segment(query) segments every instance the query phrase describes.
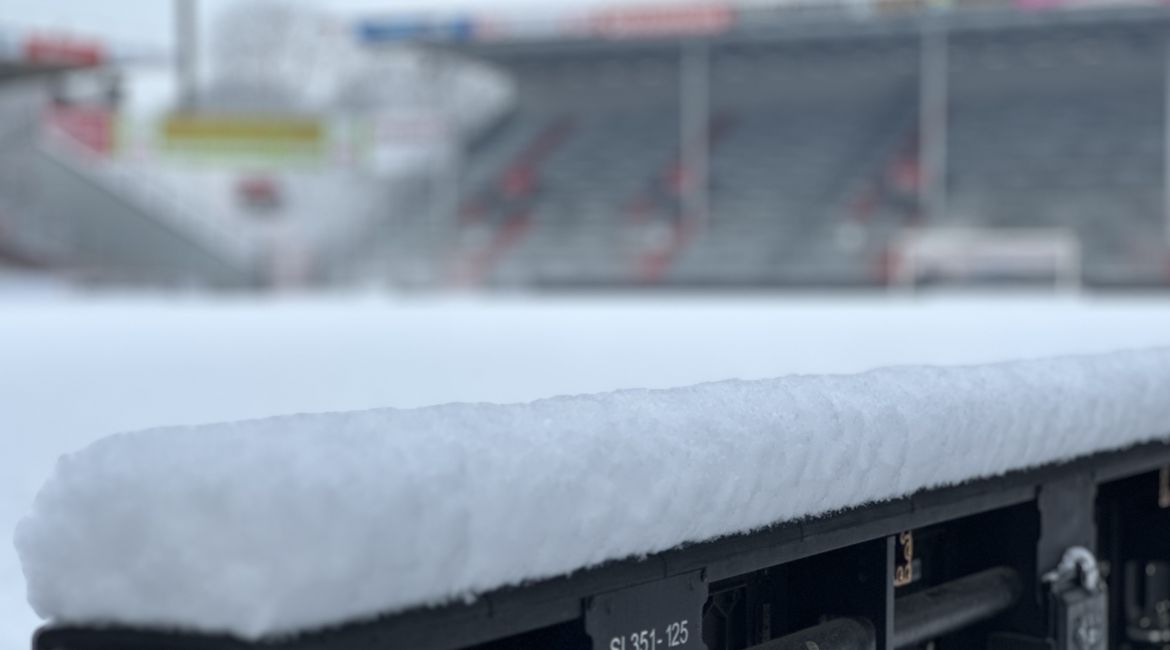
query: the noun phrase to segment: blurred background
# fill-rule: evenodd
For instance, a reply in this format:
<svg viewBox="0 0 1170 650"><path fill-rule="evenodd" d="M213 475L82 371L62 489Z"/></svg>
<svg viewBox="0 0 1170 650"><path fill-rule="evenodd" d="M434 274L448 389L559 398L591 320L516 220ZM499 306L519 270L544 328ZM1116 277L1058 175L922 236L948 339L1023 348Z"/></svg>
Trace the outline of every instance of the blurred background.
<svg viewBox="0 0 1170 650"><path fill-rule="evenodd" d="M1170 16L1161 2L1094 0L841 0L476 6L192 0L145 4L124 0L103 12L8 0L0 6L0 280L3 286L227 291L384 289L392 292L731 289L901 290L937 286L1016 286L1103 291L1160 288L1170 282L1170 118L1167 102Z"/></svg>

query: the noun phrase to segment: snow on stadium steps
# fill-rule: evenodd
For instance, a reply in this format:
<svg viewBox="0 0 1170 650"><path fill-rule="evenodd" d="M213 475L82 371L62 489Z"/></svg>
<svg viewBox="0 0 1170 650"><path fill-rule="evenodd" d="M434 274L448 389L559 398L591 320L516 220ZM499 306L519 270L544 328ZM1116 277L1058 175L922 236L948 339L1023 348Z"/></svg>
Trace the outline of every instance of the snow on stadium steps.
<svg viewBox="0 0 1170 650"><path fill-rule="evenodd" d="M609 560L644 554L943 485L1151 440L1170 433L1170 348L964 367L897 367L856 374L720 382L667 390L638 390L546 399L519 405L457 404L417 409L292 416L220 425L162 429L112 436L62 459L16 534L35 610L56 623L119 623L225 631L250 638L307 629L471 595L526 580L554 576Z"/></svg>

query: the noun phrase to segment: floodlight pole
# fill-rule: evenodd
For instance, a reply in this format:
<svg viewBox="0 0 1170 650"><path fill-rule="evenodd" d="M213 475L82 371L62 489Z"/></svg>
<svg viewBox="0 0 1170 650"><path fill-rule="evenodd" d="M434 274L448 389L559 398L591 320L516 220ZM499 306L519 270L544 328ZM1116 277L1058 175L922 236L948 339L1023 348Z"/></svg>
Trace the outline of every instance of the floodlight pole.
<svg viewBox="0 0 1170 650"><path fill-rule="evenodd" d="M178 90L178 107L182 110L192 110L197 107L199 54L198 6L196 0L173 0L174 15L175 43L174 48L175 74Z"/></svg>
<svg viewBox="0 0 1170 650"><path fill-rule="evenodd" d="M949 52L948 33L945 25L928 15L923 20L921 33L919 89L920 100L919 115L920 206L924 217L929 221L946 220L948 207L947 182L948 96Z"/></svg>
<svg viewBox="0 0 1170 650"><path fill-rule="evenodd" d="M683 45L680 49L680 162L690 175L682 188L681 200L683 207L684 217L693 219L700 228L709 223L709 155L710 139L709 46L702 41Z"/></svg>
<svg viewBox="0 0 1170 650"><path fill-rule="evenodd" d="M430 177L430 216L424 221L427 225L424 237L427 243L421 248L434 257L435 273L441 273L442 259L438 253L457 236L458 228L458 217L462 170L461 171L462 141L453 96L452 64L444 54L435 52L429 55L427 60L431 89L431 99L434 113L438 118L440 146L432 154Z"/></svg>

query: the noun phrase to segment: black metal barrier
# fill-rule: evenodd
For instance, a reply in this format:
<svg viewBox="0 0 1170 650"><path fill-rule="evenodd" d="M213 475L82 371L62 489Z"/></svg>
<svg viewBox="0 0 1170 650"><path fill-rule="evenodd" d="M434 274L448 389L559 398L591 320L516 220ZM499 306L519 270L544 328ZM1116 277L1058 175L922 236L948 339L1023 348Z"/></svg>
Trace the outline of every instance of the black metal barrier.
<svg viewBox="0 0 1170 650"><path fill-rule="evenodd" d="M223 636L124 628L45 627L34 638L34 650L368 650L406 648L418 650L557 648L584 650L907 650L1161 650L1170 643L1170 444L1153 443L959 485L925 491L904 498L681 548L643 558L618 561L561 578L497 590L468 603L413 610L288 638L251 643Z"/></svg>

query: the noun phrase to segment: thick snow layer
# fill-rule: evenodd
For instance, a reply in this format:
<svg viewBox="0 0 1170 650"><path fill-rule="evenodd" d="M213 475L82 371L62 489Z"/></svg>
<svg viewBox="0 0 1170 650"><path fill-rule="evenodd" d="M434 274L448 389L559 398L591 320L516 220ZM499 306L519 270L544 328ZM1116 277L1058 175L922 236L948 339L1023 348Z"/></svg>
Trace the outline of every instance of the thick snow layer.
<svg viewBox="0 0 1170 650"><path fill-rule="evenodd" d="M955 482L1141 442L1170 434L1170 347L1138 351L966 367L897 367L853 375L798 376L756 381L735 380L667 390L638 390L546 399L520 405L458 404L416 409L291 416L230 424L160 429L110 437L63 459L15 535L36 611L53 620L190 627L254 637L311 628L415 605L439 602L526 580L563 574L580 568Z"/></svg>
<svg viewBox="0 0 1170 650"><path fill-rule="evenodd" d="M477 300L294 299L259 301L148 297L90 299L35 292L5 294L0 314L0 537L9 539L59 455L80 448L106 434L167 425L190 425L302 412L344 411L389 406L407 408L453 401L511 402L632 387L662 388L730 378L757 379L795 373L853 373L891 364L953 365L1170 345L1170 300L1161 298L943 297L893 300L882 296L817 299L767 296L646 298L608 298ZM27 605L24 580L14 549L0 550L0 650L25 650L38 618Z"/></svg>

